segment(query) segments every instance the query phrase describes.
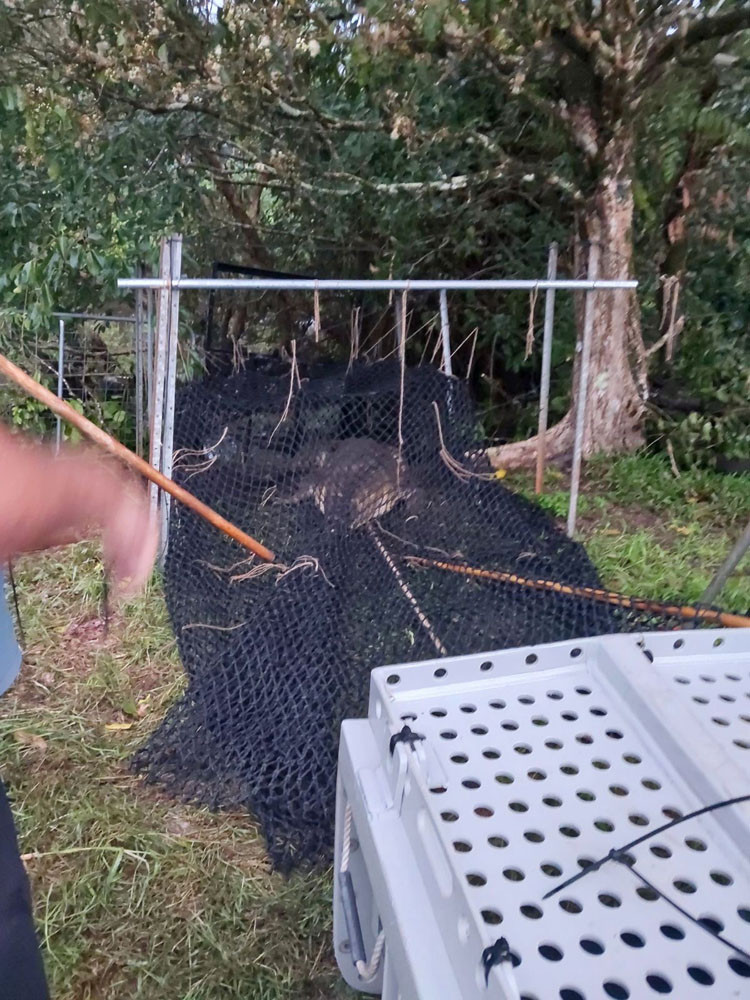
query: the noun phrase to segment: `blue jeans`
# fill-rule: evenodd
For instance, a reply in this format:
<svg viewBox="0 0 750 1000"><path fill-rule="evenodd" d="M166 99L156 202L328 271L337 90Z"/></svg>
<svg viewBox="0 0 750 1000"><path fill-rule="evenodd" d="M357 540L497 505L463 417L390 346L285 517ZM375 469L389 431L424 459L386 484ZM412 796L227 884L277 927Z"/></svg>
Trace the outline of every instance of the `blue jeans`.
<svg viewBox="0 0 750 1000"><path fill-rule="evenodd" d="M31 897L28 879L20 857L13 818L4 786L0 780L0 1000L48 1000L49 996L36 932L33 921Z"/></svg>

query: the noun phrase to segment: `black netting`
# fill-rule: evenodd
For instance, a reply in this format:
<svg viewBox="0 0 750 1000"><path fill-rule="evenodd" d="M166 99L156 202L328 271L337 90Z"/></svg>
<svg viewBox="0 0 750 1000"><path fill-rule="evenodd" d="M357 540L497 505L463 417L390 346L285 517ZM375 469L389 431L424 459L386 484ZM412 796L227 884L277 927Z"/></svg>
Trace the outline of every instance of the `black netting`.
<svg viewBox="0 0 750 1000"><path fill-rule="evenodd" d="M344 717L365 715L370 669L380 665L621 631L684 625L684 620L501 581L477 579L449 570L409 562L414 557L557 581L568 585L598 587L598 577L582 546L570 540L542 510L500 485L481 455L475 414L463 385L426 367L406 371L402 386L398 366L383 362L296 380L252 372L190 385L178 393L175 433L175 478L216 510L273 549L278 563L270 569L181 505L173 504L166 572L167 602L188 680L187 690L137 756L137 767L181 795L214 807L247 806L262 823L273 859L280 867L327 857L332 846L338 726Z"/></svg>

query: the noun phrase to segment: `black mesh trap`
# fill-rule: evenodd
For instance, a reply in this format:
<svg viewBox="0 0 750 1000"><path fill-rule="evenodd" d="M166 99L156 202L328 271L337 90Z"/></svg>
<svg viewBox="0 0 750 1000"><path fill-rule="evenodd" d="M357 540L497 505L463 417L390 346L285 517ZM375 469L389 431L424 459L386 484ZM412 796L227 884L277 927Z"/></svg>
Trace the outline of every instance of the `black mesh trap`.
<svg viewBox="0 0 750 1000"><path fill-rule="evenodd" d="M246 806L261 822L273 861L281 868L328 858L332 849L338 728L342 718L366 715L370 668L380 665L622 631L684 626L693 620L459 572L463 566L586 587L599 587L598 577L582 546L569 539L541 509L508 490L495 478L481 451L476 416L463 384L427 366L400 372L398 365L383 362L323 372L308 378L247 372L190 385L178 393L175 429L175 478L212 507L270 547L278 555L275 565L261 563L182 505L173 504L166 572L166 598L187 677L187 690L135 758L138 769L181 796L215 808Z"/></svg>

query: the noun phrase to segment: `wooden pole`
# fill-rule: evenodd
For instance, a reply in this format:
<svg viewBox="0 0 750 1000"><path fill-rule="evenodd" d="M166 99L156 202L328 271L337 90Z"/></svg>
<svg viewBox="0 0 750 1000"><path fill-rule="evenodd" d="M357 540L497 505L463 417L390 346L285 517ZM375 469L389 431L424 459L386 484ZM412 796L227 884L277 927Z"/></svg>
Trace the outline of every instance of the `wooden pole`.
<svg viewBox="0 0 750 1000"><path fill-rule="evenodd" d="M454 563L413 556L407 556L407 562L411 565L442 570L476 578L519 585L534 589L551 591L570 596L582 597L627 608L698 619L729 627L750 627L750 617L684 605L675 605L648 599L631 598L618 593L584 586L572 586L549 580L525 578L509 572L495 571Z"/></svg>
<svg viewBox="0 0 750 1000"><path fill-rule="evenodd" d="M57 398L53 393L30 377L4 355L0 354L0 371L29 395L45 405L54 413L66 421L91 440L119 459L129 467L184 504L211 524L263 560L270 562L275 560L274 553L209 507L186 490L165 476L70 406L66 401Z"/></svg>

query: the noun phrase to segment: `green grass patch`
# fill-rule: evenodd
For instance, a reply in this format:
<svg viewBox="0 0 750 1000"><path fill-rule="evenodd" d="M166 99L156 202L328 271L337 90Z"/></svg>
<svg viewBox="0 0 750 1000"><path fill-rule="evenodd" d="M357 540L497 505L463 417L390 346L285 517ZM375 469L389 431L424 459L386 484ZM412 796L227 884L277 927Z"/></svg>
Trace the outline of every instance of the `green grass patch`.
<svg viewBox="0 0 750 1000"><path fill-rule="evenodd" d="M0 769L9 788L32 883L48 973L55 1000L113 1000L124 996L155 1000L224 1000L228 998L267 1000L319 1000L346 996L331 955L331 881L329 871L298 873L288 880L270 871L260 833L248 815L220 814L175 802L128 772L128 759L182 688L182 675L158 582L113 620L106 636L100 618L101 570L95 550L82 546L21 562L17 572L28 655L21 680L0 702Z"/></svg>
<svg viewBox="0 0 750 1000"><path fill-rule="evenodd" d="M0 769L10 788L32 883L55 1000L118 1000L125 996L148 1000L314 1000L354 996L342 986L331 954L331 873L299 873L287 881L270 871L260 834L248 815L214 813L175 802L128 772L127 761L182 689L183 678L158 581L112 621L108 636L99 617L102 592L101 566L95 548L81 546L21 562L17 574L27 641L27 661L21 681L0 702ZM588 464L582 491L580 533L607 586L626 593L659 599L696 601L750 515L750 482L706 472L684 473L678 480L661 457L642 455ZM719 605L739 612L750 608L750 560L745 560L720 597ZM551 469L544 505L555 517L565 518L568 499L565 477ZM528 493L530 478L513 474L508 485Z"/></svg>
<svg viewBox="0 0 750 1000"><path fill-rule="evenodd" d="M750 514L750 475L728 476L708 470L688 469L675 476L665 455L643 453L614 459L599 458L589 463L586 472L586 483L609 504L630 505L690 524L712 525L721 531L746 521Z"/></svg>

